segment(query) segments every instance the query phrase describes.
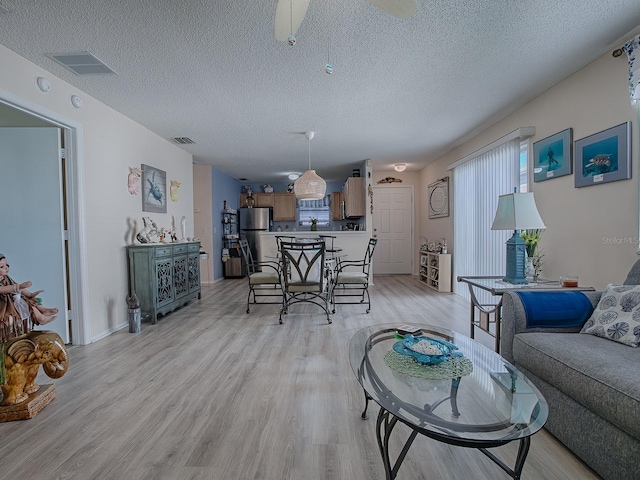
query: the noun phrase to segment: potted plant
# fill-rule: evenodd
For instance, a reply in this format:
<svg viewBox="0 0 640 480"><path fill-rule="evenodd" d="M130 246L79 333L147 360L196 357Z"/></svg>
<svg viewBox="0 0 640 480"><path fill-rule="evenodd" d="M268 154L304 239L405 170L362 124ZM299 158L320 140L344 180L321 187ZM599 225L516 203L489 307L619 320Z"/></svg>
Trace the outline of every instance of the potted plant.
<svg viewBox="0 0 640 480"><path fill-rule="evenodd" d="M317 225L318 219L314 217L313 216L310 220L311 222L310 231L317 231Z"/></svg>
<svg viewBox="0 0 640 480"><path fill-rule="evenodd" d="M535 277L534 258L536 254L536 250L543 231L542 229L528 229L520 231L520 237L524 240L527 256L525 274L528 280L533 281Z"/></svg>

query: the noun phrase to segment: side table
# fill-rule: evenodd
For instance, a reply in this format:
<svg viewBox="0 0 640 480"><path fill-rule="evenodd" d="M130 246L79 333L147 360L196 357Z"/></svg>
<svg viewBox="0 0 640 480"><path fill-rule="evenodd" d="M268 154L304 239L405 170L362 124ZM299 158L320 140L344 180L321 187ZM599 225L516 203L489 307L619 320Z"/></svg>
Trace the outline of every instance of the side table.
<svg viewBox="0 0 640 480"><path fill-rule="evenodd" d="M502 296L505 292L521 290L554 291L558 290L579 291L594 291L594 287L564 287L558 281L546 280L540 280L526 284L511 284L502 280L503 276L458 276L456 281L466 283L469 289L471 302L470 315L470 338L474 339L475 328L479 328L494 338L495 342L494 350L499 353L500 339ZM482 304L477 297L474 288L483 290L498 298L495 304ZM493 324L493 331L490 329Z"/></svg>

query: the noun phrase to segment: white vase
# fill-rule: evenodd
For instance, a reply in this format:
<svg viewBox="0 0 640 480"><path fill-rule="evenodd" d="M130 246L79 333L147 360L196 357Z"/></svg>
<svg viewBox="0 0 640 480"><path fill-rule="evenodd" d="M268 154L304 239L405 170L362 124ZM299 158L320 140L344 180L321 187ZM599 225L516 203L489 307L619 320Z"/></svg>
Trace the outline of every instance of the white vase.
<svg viewBox="0 0 640 480"><path fill-rule="evenodd" d="M533 263L533 257L527 257L526 259L525 274L526 280L529 282L533 282L534 280L535 271Z"/></svg>

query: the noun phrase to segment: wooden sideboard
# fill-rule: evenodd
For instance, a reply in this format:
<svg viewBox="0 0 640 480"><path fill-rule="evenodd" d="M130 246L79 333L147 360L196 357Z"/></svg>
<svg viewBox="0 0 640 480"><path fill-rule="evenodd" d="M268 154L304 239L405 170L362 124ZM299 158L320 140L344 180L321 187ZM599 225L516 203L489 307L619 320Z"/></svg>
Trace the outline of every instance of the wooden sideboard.
<svg viewBox="0 0 640 480"><path fill-rule="evenodd" d="M129 294L134 291L140 302L142 319L149 318L154 325L157 321L158 315L163 315L170 312L196 298L201 298L199 259L200 242L186 242L171 244L145 244L128 246Z"/></svg>

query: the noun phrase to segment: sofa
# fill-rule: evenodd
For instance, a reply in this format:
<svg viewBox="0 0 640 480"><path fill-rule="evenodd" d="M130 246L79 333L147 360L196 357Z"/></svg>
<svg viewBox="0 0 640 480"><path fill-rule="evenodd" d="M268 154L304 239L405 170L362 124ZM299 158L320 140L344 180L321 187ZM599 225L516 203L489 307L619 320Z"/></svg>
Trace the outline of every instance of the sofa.
<svg viewBox="0 0 640 480"><path fill-rule="evenodd" d="M543 394L549 405L549 414L545 428L604 479L640 479L640 349L592 334L580 333L583 328L581 324L557 326L550 324L541 326L527 320L532 310L526 306L528 301L547 298L543 292L506 292L503 297L500 354L530 379ZM583 322L599 304L603 292L564 292L554 294L585 295L590 302L585 302L589 310L578 323ZM629 273L623 285L640 285L640 260Z"/></svg>

